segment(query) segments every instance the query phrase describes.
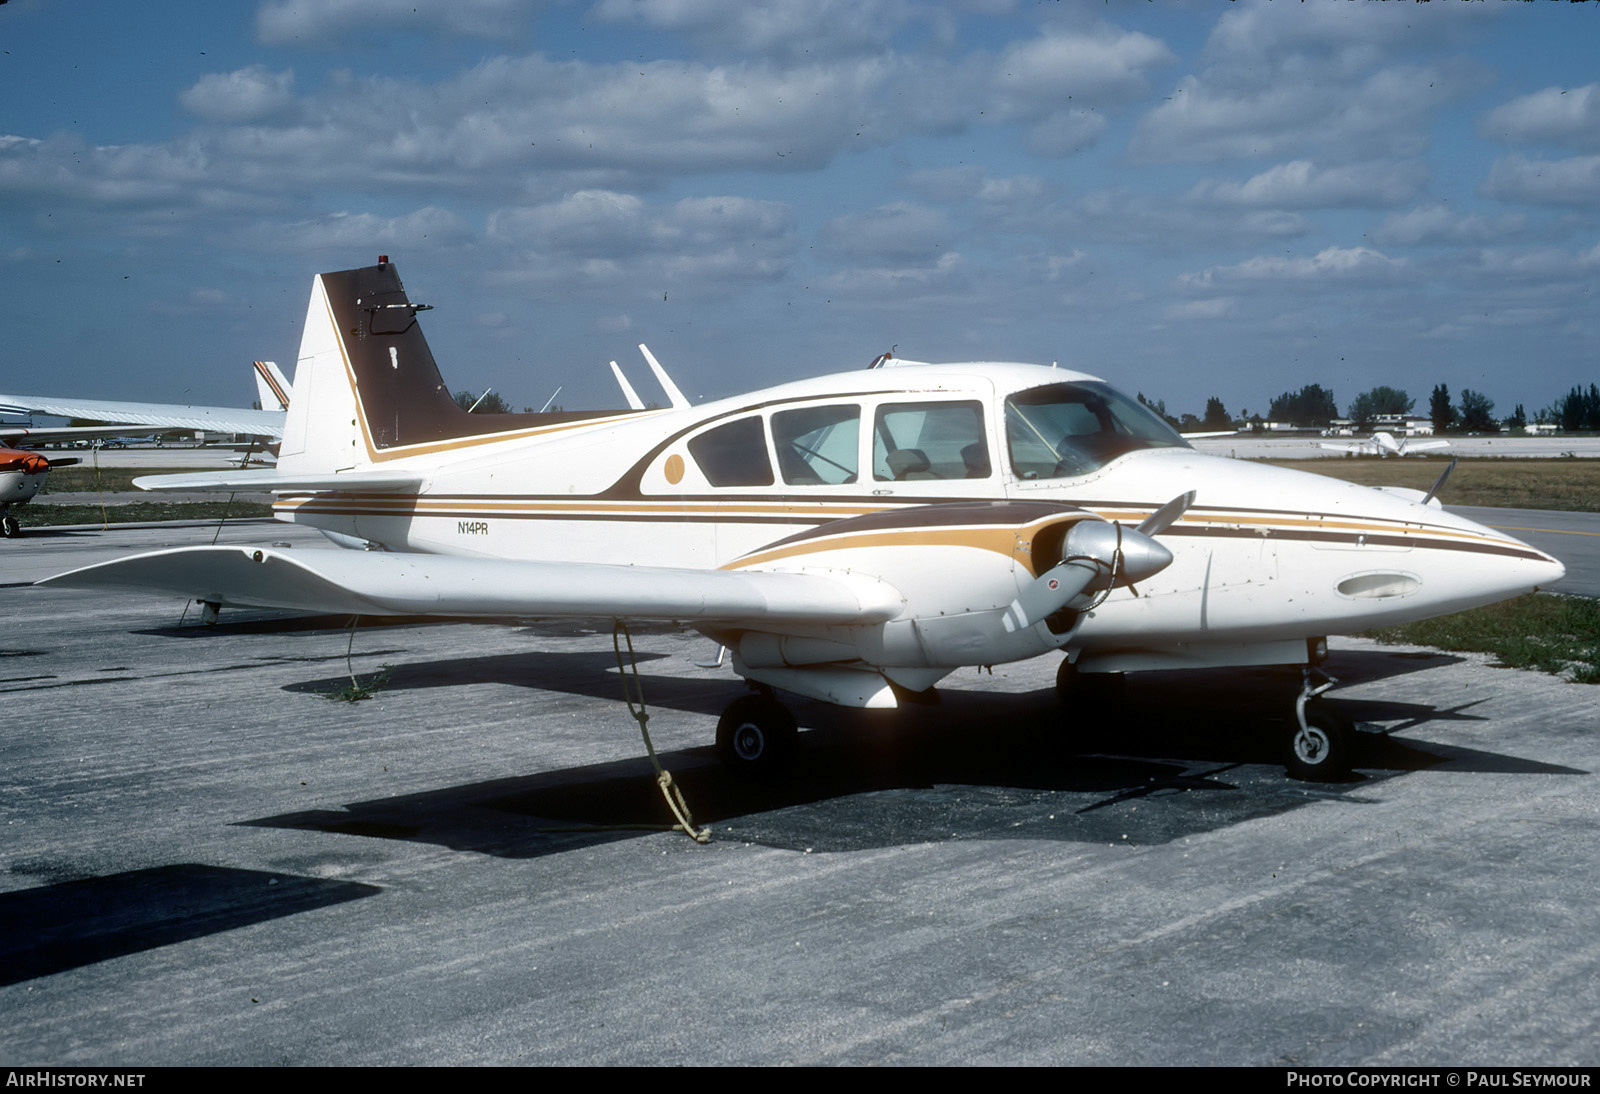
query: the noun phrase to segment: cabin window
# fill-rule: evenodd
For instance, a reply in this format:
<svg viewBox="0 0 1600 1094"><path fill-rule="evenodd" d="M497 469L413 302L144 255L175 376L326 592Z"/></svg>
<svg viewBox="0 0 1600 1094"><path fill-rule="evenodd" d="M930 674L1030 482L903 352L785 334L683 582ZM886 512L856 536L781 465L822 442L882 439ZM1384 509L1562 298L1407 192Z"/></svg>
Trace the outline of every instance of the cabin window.
<svg viewBox="0 0 1600 1094"><path fill-rule="evenodd" d="M873 479L884 481L987 478L991 473L989 450L984 435L982 405L975 401L943 401L886 404L878 408L874 430Z"/></svg>
<svg viewBox="0 0 1600 1094"><path fill-rule="evenodd" d="M833 485L856 482L858 472L860 408L854 405L831 405L779 412L772 416L772 430L779 468L784 482L793 485Z"/></svg>
<svg viewBox="0 0 1600 1094"><path fill-rule="evenodd" d="M1190 446L1159 416L1101 382L1056 384L1017 393L1006 399L1006 422L1009 453L1014 472L1022 479L1069 477L1091 472L1127 452L1162 447L1185 448Z"/></svg>
<svg viewBox="0 0 1600 1094"><path fill-rule="evenodd" d="M707 481L714 487L769 486L775 482L767 452L761 418L749 417L709 430L688 442L688 449Z"/></svg>

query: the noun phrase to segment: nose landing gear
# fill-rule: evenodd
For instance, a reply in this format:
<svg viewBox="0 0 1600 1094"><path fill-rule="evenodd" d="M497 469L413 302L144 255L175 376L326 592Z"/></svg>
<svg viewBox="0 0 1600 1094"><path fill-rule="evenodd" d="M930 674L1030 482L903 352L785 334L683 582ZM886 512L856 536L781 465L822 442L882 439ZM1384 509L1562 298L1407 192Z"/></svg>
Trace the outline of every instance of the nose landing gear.
<svg viewBox="0 0 1600 1094"><path fill-rule="evenodd" d="M1317 685L1312 684L1313 669L1308 666L1302 670L1303 678L1302 690L1296 701L1296 726L1290 739L1286 768L1291 777L1307 781L1331 782L1344 780L1351 773L1356 739L1354 725L1345 714L1318 698L1338 681L1318 671L1325 681Z"/></svg>

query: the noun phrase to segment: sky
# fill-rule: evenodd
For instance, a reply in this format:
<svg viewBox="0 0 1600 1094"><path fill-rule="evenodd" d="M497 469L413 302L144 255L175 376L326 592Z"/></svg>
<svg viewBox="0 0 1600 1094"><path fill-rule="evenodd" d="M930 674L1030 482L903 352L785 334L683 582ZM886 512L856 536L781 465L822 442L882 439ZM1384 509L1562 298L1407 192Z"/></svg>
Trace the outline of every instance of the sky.
<svg viewBox="0 0 1600 1094"><path fill-rule="evenodd" d="M1600 4L1542 0L1244 0L1195 3L1136 0L452 0L263 0L239 3L0 0L0 392L245 406L256 396L248 362L273 358L291 373L312 276L391 257L401 272L450 387L497 390L512 406L621 407L606 361L617 359L645 398L664 402L634 346L644 341L694 400L865 366L883 350L917 360L1060 362L1199 416L1214 395L1233 413L1264 413L1273 396L1318 382L1341 406L1376 385L1404 388L1424 411L1436 383L1535 411L1600 373Z"/></svg>

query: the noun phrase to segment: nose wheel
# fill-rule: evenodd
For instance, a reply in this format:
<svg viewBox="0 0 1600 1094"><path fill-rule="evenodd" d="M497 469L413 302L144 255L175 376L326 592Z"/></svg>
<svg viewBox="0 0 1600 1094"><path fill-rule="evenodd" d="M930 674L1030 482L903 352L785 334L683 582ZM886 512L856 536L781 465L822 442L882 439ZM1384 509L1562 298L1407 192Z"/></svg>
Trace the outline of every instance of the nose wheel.
<svg viewBox="0 0 1600 1094"><path fill-rule="evenodd" d="M1308 667L1305 672L1302 691L1296 702L1296 724L1290 740L1286 768L1291 777L1306 781L1327 782L1340 781L1348 777L1352 770L1357 735L1352 721L1339 710L1318 697L1338 681L1330 678L1318 686L1311 685L1311 671Z"/></svg>
<svg viewBox="0 0 1600 1094"><path fill-rule="evenodd" d="M797 743L798 730L792 715L781 703L768 695L748 695L732 703L718 721L717 745L720 758L727 769L743 777L755 779L773 779L785 774L792 763Z"/></svg>
<svg viewBox="0 0 1600 1094"><path fill-rule="evenodd" d="M0 534L7 538L13 538L21 535L21 529L19 523L13 515L6 513L0 519Z"/></svg>

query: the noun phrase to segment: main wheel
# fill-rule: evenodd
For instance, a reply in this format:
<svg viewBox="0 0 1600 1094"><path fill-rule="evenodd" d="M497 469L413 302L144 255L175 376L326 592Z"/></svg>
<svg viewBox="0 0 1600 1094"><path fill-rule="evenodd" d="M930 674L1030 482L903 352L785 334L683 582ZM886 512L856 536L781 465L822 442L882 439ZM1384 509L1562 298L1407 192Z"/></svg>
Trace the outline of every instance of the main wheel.
<svg viewBox="0 0 1600 1094"><path fill-rule="evenodd" d="M13 515L8 513L0 518L0 531L6 538L16 537L20 535L21 531L19 523Z"/></svg>
<svg viewBox="0 0 1600 1094"><path fill-rule="evenodd" d="M717 744L721 760L728 769L745 777L766 779L778 777L789 769L797 742L797 725L788 710L776 700L762 695L750 695L733 702L718 721Z"/></svg>
<svg viewBox="0 0 1600 1094"><path fill-rule="evenodd" d="M1295 727L1290 743L1290 751L1287 769L1292 778L1309 781L1338 781L1348 777L1352 768L1356 734L1352 722L1339 710L1324 703L1314 701L1306 704L1306 729Z"/></svg>
<svg viewBox="0 0 1600 1094"><path fill-rule="evenodd" d="M1122 673L1081 672L1073 662L1063 658L1058 667L1055 686L1058 699L1065 705L1115 706L1121 703L1125 694L1126 676Z"/></svg>

